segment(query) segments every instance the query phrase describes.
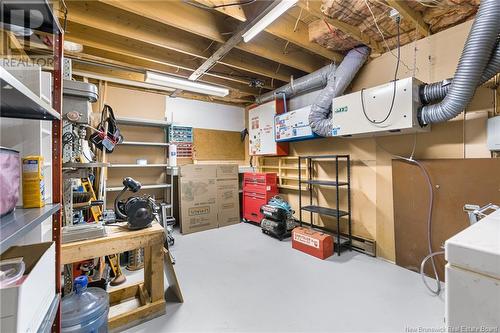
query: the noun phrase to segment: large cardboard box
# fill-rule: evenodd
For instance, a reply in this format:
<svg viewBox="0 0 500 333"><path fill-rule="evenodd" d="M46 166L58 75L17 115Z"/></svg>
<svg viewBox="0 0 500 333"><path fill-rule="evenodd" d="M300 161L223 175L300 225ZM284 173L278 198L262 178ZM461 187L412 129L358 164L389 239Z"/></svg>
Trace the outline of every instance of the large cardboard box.
<svg viewBox="0 0 500 333"><path fill-rule="evenodd" d="M239 223L240 221L239 198L239 185L237 177L236 179L217 179L217 192L218 220L218 226L221 227Z"/></svg>
<svg viewBox="0 0 500 333"><path fill-rule="evenodd" d="M26 267L23 277L13 284L0 288L0 332L37 332L37 331L55 296L56 287L55 284L55 244L51 242L21 246L13 246L0 255L0 260L4 260L22 257Z"/></svg>
<svg viewBox="0 0 500 333"><path fill-rule="evenodd" d="M240 222L239 201L238 165L224 165L222 164L214 165L195 164L182 166L180 173L180 208L181 232L184 234L216 228L238 223Z"/></svg>
<svg viewBox="0 0 500 333"><path fill-rule="evenodd" d="M218 227L217 214L217 191L216 178L198 178L180 177L181 216L181 233L186 234L206 230Z"/></svg>
<svg viewBox="0 0 500 333"><path fill-rule="evenodd" d="M239 168L237 164L222 164L216 166L216 175L217 179L238 179L239 172Z"/></svg>
<svg viewBox="0 0 500 333"><path fill-rule="evenodd" d="M180 178L201 179L208 179L212 178L213 179L217 178L217 165L191 164L187 164L189 165L184 165L180 167Z"/></svg>

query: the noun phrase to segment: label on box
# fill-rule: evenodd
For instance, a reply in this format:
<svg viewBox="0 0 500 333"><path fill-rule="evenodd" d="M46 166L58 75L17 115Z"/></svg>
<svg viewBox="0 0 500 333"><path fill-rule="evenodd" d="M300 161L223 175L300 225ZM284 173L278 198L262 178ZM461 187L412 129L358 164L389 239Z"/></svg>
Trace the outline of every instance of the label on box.
<svg viewBox="0 0 500 333"><path fill-rule="evenodd" d="M319 249L320 245L320 244L319 240L309 236L294 232L293 235L293 240L306 245L312 247Z"/></svg>

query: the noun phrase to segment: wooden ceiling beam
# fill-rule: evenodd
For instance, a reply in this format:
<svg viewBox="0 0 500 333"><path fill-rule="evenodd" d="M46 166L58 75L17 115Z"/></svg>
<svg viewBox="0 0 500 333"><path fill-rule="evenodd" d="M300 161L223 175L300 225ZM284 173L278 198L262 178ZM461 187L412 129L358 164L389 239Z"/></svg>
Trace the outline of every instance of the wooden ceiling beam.
<svg viewBox="0 0 500 333"><path fill-rule="evenodd" d="M189 76L193 70L180 69L176 69L166 65L143 58L140 58L124 55L120 53L109 51L105 51L99 48L89 47L84 44L84 53L76 53L66 52L68 56L73 59L80 60L76 62L88 63L93 65L97 65L101 64L102 67L106 67L130 71L134 71L143 74L148 70L155 71L167 74L185 77ZM233 91L241 92L245 96L252 95L254 96L258 94L258 89L249 87L245 82L233 81L228 80L226 77L218 75L206 75L201 81L226 87Z"/></svg>
<svg viewBox="0 0 500 333"><path fill-rule="evenodd" d="M89 27L83 26L69 22L68 25L68 32L65 36L66 40L72 41L95 49L121 54L130 58L140 59L146 60L152 63L156 63L169 67L172 71L176 71L180 69L188 71L191 73L201 64L202 59L187 59L181 54L170 51L167 54L163 49L138 41L131 40ZM230 74L232 73L220 74L226 72L227 68L215 68L220 70L216 73L207 73L208 76L223 78L227 81L241 83L248 85L250 79L239 77L242 75ZM269 79L262 79L264 83L264 88L269 89L274 89ZM224 82L227 86L229 82Z"/></svg>
<svg viewBox="0 0 500 333"><path fill-rule="evenodd" d="M108 32L124 37L148 43L156 46L187 55L190 57L195 57L205 60L207 56L211 42L205 38L194 35L178 29L172 28L127 12L115 13L113 16L106 13L104 5L94 2L68 2L69 9L68 20L74 23ZM245 61L241 61L239 57L229 54L218 63L220 63L236 69L242 70L285 82L289 81L291 75L295 75L297 72L283 66L280 71L276 72L277 64L274 64L264 59L251 59L247 56Z"/></svg>
<svg viewBox="0 0 500 333"><path fill-rule="evenodd" d="M309 41L308 26L301 21L288 14L285 13L281 16L265 29L265 31L275 36L288 41L313 53L334 61L340 62L343 58L343 55L337 52L329 50L326 48L316 43ZM238 11L234 14L234 11L225 11L223 13L240 21L246 21L247 17L243 16L244 20ZM209 1L203 0L197 0L197 1L205 4ZM223 1L219 1L216 3L223 3Z"/></svg>
<svg viewBox="0 0 500 333"><path fill-rule="evenodd" d="M298 5L301 8L308 11L312 15L327 22L344 33L350 36L360 42L370 47L374 51L378 53L383 53L384 51L378 42L364 33L357 27L351 25L339 20L331 18L325 15L320 9L321 1L299 0Z"/></svg>
<svg viewBox="0 0 500 333"><path fill-rule="evenodd" d="M243 35L247 32L253 27L275 7L280 3L275 1L267 7L255 18L248 22L241 24L231 37L213 52L211 56L204 61L189 77L189 80L195 81L207 72L219 61L223 58L237 45L243 41Z"/></svg>
<svg viewBox="0 0 500 333"><path fill-rule="evenodd" d="M417 28L420 34L424 36L430 36L430 30L429 25L424 22L422 15L418 12L409 7L404 1L398 0L386 0L387 4L398 11L402 17L413 22Z"/></svg>
<svg viewBox="0 0 500 333"><path fill-rule="evenodd" d="M222 43L226 41L227 37L225 33L233 34L234 26L230 26L213 14L203 9L198 8L176 1L171 1L159 2L155 1L105 0L99 0L105 3L120 9L131 12L176 28ZM285 54L284 49L285 41L276 39L271 36L263 36L260 35L254 38L251 43L241 43L236 46L239 49L256 55L309 73L318 69L327 63L326 59L322 58L316 57L306 52L299 51L291 53Z"/></svg>
<svg viewBox="0 0 500 333"><path fill-rule="evenodd" d="M216 0L218 1L210 0L193 0L193 2L199 3L200 8L206 7L206 9L211 9L235 18L242 22L247 22L247 16L243 8L243 6L235 5L220 7L213 7L217 5L222 5L233 4L237 1L233 0ZM195 6L195 4L192 5Z"/></svg>
<svg viewBox="0 0 500 333"><path fill-rule="evenodd" d="M139 73L143 74L147 70L155 71L178 76L186 77L192 73L192 71L180 69L176 70L168 66L153 62L151 62L146 59L141 59L125 56L119 53L110 52L95 48L85 47L84 53L78 53L66 52L66 54L69 58L77 60L77 63L81 62L96 65L100 64L106 67L120 69ZM248 86L246 83L234 81L228 85L227 78L215 75L211 76L206 75L201 81L211 84L217 84L227 87L231 90L239 91L244 95L255 95L258 91Z"/></svg>

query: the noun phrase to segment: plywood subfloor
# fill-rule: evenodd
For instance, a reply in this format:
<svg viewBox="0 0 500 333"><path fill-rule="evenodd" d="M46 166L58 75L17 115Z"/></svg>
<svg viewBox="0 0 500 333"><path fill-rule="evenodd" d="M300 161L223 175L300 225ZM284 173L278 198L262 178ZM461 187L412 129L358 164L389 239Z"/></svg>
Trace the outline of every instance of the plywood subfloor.
<svg viewBox="0 0 500 333"><path fill-rule="evenodd" d="M131 329L126 332L363 332L404 332L407 327L443 327L444 301L427 293L422 284L419 275L384 261L354 252L322 261L292 249L289 240L281 242L262 234L259 228L249 224L238 224L231 226L183 236L176 234L176 244L172 249L177 261L175 268L181 284L185 300L183 304L167 303L167 314Z"/></svg>

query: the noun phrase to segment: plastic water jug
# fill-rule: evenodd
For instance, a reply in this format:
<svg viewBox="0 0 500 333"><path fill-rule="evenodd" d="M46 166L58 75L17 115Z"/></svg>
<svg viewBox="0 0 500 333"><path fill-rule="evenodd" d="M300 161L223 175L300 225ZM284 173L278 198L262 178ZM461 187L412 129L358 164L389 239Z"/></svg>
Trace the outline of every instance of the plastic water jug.
<svg viewBox="0 0 500 333"><path fill-rule="evenodd" d="M83 333L104 333L108 332L108 323L109 297L107 292L102 289L93 287L87 288L88 280L87 276L79 276L74 281L73 292L62 299L62 309L61 324L62 332Z"/></svg>

